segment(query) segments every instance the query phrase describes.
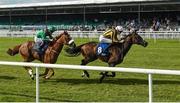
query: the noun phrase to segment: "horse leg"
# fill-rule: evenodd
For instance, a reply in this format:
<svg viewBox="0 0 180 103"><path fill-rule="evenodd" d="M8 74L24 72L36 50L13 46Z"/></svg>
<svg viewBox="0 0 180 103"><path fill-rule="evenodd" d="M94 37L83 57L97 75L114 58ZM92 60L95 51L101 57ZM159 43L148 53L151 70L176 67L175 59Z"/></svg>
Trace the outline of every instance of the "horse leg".
<svg viewBox="0 0 180 103"><path fill-rule="evenodd" d="M85 65L91 62L96 60L98 58L95 56L90 56L88 57L87 57L81 61L81 65ZM82 77L86 77L85 76L89 78L90 76L88 72L89 71L83 70Z"/></svg>
<svg viewBox="0 0 180 103"><path fill-rule="evenodd" d="M51 68L46 68L46 69L48 73L43 77L46 79L50 79L53 75L54 77L54 70Z"/></svg>
<svg viewBox="0 0 180 103"><path fill-rule="evenodd" d="M102 75L100 79L100 83L102 83L103 79L106 77L107 77L108 72L103 73L102 71L101 74Z"/></svg>
<svg viewBox="0 0 180 103"><path fill-rule="evenodd" d="M104 75L105 73L106 77L115 77L116 75L116 73L115 72L111 72L112 74L113 75L109 75L108 72L103 73L102 71L100 74L100 75ZM113 64L109 64L109 67L115 67L115 65Z"/></svg>
<svg viewBox="0 0 180 103"><path fill-rule="evenodd" d="M89 78L90 77L88 71L84 70L83 69L82 77L86 77L85 76Z"/></svg>
<svg viewBox="0 0 180 103"><path fill-rule="evenodd" d="M111 77L115 77L116 75L116 73L114 72L110 72L112 73Z"/></svg>
<svg viewBox="0 0 180 103"><path fill-rule="evenodd" d="M34 80L33 68L32 70L32 68L28 66L24 66L24 67L27 71L31 79ZM34 60L32 59L24 58L24 62L32 62Z"/></svg>
<svg viewBox="0 0 180 103"><path fill-rule="evenodd" d="M100 83L102 83L103 79L106 77L115 77L116 73L115 75L115 72L112 72L112 75L108 75L108 72L102 73L104 72L99 73L102 75L100 79Z"/></svg>
<svg viewBox="0 0 180 103"><path fill-rule="evenodd" d="M97 59L96 57L91 57L93 58L86 58L81 61L81 65L85 65L88 64L88 63L93 61ZM88 72L89 71L83 70L82 77L86 77L85 76L89 78L90 76Z"/></svg>
<svg viewBox="0 0 180 103"><path fill-rule="evenodd" d="M34 78L33 71L31 67L25 66L24 68L26 69L31 79L34 80Z"/></svg>
<svg viewBox="0 0 180 103"><path fill-rule="evenodd" d="M43 74L39 74L39 76L44 76L44 78L46 74L47 75L49 70L50 69L46 68L44 73Z"/></svg>
<svg viewBox="0 0 180 103"><path fill-rule="evenodd" d="M84 70L83 69L82 77L88 77L89 78L90 77L88 71ZM87 60L85 59L84 58L81 62L81 65L85 65L88 64Z"/></svg>
<svg viewBox="0 0 180 103"><path fill-rule="evenodd" d="M107 75L110 77L115 77L116 75L116 73L114 72L110 72L113 74L111 75ZM115 67L115 64L109 64L109 67Z"/></svg>

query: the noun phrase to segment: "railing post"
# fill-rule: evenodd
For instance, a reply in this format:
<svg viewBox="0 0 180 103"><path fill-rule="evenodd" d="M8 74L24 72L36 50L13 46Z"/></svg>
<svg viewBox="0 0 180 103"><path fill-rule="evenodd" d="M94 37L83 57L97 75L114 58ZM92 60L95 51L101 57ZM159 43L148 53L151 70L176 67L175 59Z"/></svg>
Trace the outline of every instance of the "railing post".
<svg viewBox="0 0 180 103"><path fill-rule="evenodd" d="M153 33L154 43L156 43L156 41L157 37L156 39L157 33Z"/></svg>
<svg viewBox="0 0 180 103"><path fill-rule="evenodd" d="M36 103L39 103L39 74L38 67L36 67Z"/></svg>
<svg viewBox="0 0 180 103"><path fill-rule="evenodd" d="M153 83L152 82L152 74L148 74L148 78L149 86L149 103L152 103L152 96L153 98L152 87Z"/></svg>

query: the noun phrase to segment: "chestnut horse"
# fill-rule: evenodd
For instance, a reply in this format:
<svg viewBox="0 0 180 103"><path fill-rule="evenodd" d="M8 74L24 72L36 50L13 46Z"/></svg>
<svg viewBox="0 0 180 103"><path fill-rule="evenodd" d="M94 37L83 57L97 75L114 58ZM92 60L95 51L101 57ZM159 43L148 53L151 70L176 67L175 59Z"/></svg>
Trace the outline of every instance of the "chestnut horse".
<svg viewBox="0 0 180 103"><path fill-rule="evenodd" d="M52 63L50 64L56 63L58 57L63 47L63 45L66 45L75 44L74 41L66 31L64 31L64 32L54 38L54 40L50 43L48 48L46 50L43 56L40 56L37 51L33 50L33 45L34 47L35 43L34 41L29 41L25 43L15 46L13 49L10 49L6 52L10 55L13 56L19 53L20 53L24 60L24 62L31 62L35 60L36 59L44 63ZM40 76L44 76L45 79L48 79L54 75L54 70L51 68L46 68L44 73L42 74L40 74ZM28 66L24 67L28 72L32 80L33 79L34 79L33 71L31 67L26 67Z"/></svg>
<svg viewBox="0 0 180 103"><path fill-rule="evenodd" d="M108 63L109 67L114 67L118 64L122 63L123 59L126 55L130 49L133 44L136 44L141 45L145 47L148 45L148 41L147 43L140 35L138 35L136 31L126 36L124 40L125 40L124 43L115 43L111 44L109 48L109 56L101 56L96 54L96 50L98 43L96 42L91 42L83 44L74 48L67 48L66 51L70 56L76 56L81 53L83 55L84 59L82 59L81 64L81 65L85 65L91 62L97 60L95 59L99 59L104 62ZM100 83L106 77L115 77L115 72L112 72L112 75L109 75L108 72L101 72L102 77L100 79ZM89 74L85 69L82 75L82 76L86 76L89 77Z"/></svg>

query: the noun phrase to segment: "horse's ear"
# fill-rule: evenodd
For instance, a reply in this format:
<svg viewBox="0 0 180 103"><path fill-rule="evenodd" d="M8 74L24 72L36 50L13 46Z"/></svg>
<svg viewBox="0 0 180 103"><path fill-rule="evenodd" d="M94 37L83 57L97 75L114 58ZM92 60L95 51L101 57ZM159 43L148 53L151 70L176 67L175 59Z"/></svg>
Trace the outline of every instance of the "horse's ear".
<svg viewBox="0 0 180 103"><path fill-rule="evenodd" d="M67 30L64 30L64 34L68 34Z"/></svg>

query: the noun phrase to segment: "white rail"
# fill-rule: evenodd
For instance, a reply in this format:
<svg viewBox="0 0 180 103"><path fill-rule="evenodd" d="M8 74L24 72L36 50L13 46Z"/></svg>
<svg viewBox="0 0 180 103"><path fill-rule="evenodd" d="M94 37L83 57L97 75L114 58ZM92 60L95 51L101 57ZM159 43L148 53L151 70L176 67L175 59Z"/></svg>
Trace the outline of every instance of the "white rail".
<svg viewBox="0 0 180 103"><path fill-rule="evenodd" d="M33 63L17 62L12 62L0 61L0 65L15 66L27 66L36 67L36 75L37 73L36 78L36 102L39 102L39 77L38 68L41 67L57 68L70 69L85 70L89 70L106 71L123 72L139 73L148 74L149 88L149 102L151 103L153 101L152 98L153 94L152 93L152 74L158 74L175 75L180 75L180 71L178 70L166 70L150 69L133 68L114 67L109 67L93 66L88 66L72 65L56 64L49 64L37 63Z"/></svg>
<svg viewBox="0 0 180 103"><path fill-rule="evenodd" d="M165 39L180 39L180 31L138 31L139 35L140 35L144 38L148 38L149 39L151 38L156 39L160 38ZM0 37L33 37L35 33L36 32L31 30L17 31L11 31L11 32L7 30L0 30ZM68 32L72 37L77 38L98 38L99 36L99 35L103 34L103 31L68 31ZM54 33L56 34L56 35L60 33L61 32L63 31L58 31ZM124 34L128 34L128 31L124 31Z"/></svg>

